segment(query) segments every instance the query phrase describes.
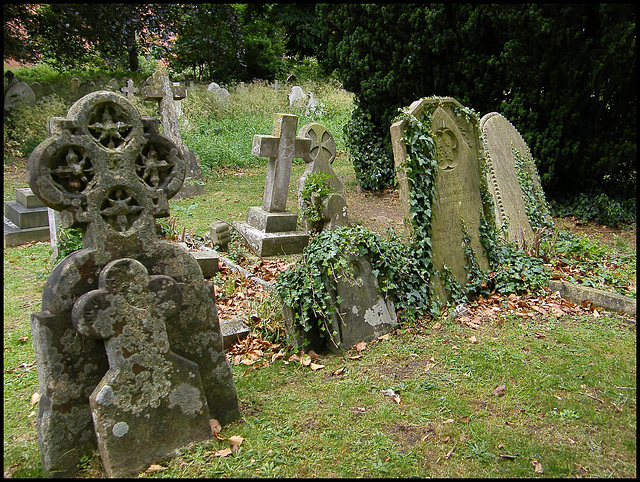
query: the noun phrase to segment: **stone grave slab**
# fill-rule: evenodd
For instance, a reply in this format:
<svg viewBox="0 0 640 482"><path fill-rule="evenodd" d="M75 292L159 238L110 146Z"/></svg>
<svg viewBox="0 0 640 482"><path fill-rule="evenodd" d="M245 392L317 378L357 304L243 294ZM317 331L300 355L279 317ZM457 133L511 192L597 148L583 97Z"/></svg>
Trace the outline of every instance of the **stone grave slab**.
<svg viewBox="0 0 640 482"><path fill-rule="evenodd" d="M186 165L185 181L177 197L188 198L207 193L204 187L199 157L194 154L182 141L179 126L179 117L175 102L186 97L186 87L172 86L166 71L161 69L153 74L152 84L142 88L143 100L150 101L158 101L160 110L160 116L164 134L176 145L185 161Z"/></svg>
<svg viewBox="0 0 640 482"><path fill-rule="evenodd" d="M487 176L488 186L494 202L496 225L499 231L503 231L505 239L523 245L532 241L534 230L552 222L541 185L539 176L529 149L519 132L505 117L495 111L482 116L480 126L488 165ZM525 183L524 189L521 183Z"/></svg>
<svg viewBox="0 0 640 482"><path fill-rule="evenodd" d="M149 300L159 300L165 286L179 286L181 300L170 296L165 303L151 303L160 315L145 319L146 324L164 322L166 336L158 324L147 339L151 356L141 356L148 362L138 374L164 368L154 365L154 360L166 358L167 349L186 362L169 357L182 374L174 378L146 379L150 410L167 402L162 390L169 390L169 409L181 411L174 424L185 424L179 430L196 438L204 430L193 409L200 403L191 384L181 390L183 373L193 382L199 375L210 416L225 424L239 418L238 401L231 368L224 354L213 288L206 281L196 260L186 249L176 243L158 238L155 219L169 216L168 200L180 190L184 177L184 160L174 142L159 133L156 118L144 118L124 96L110 91L98 91L83 97L73 104L65 117L50 119L50 137L34 149L27 163L27 178L32 191L47 207L60 212L61 226L81 228L84 247L66 257L54 267L43 288L41 311L31 316L32 335L38 370L40 399L36 423L43 470L61 476L74 475L82 456L91 455L98 446L96 434L104 429L113 436L133 438L143 446L158 441L146 428L131 432L116 419L101 413L96 403L110 399L103 382L108 371L121 362L108 345L132 333L141 321L126 307L139 302L141 310L149 314ZM120 291L109 280L113 261L141 275ZM104 464L107 471L120 469L121 451L107 449ZM176 433L168 442L178 451L185 439ZM80 301L85 294L98 301L102 290L106 304ZM151 420L153 412L141 407L140 417ZM82 324L74 311L84 313L83 318L95 321ZM137 284L146 279L138 263L143 266L149 278L148 284ZM133 356L133 352L121 350L123 357ZM175 313L168 308L172 302L178 307ZM118 267L114 272L117 278L122 273Z"/></svg>
<svg viewBox="0 0 640 482"><path fill-rule="evenodd" d="M435 181L435 205L432 209L431 241L434 267L438 275L433 277L434 285L432 295L443 301L449 300L450 296L443 280L446 265L453 279L462 286L466 285L469 263L465 255L465 231L469 237L469 245L475 256L475 260L480 268L488 270L488 262L480 242L479 231L482 216L487 208L483 204L481 194L482 179L480 133L477 119L465 115L461 104L453 98L447 97L441 98L434 97L421 99L409 105L408 112L417 117L424 115L431 116L432 129L438 150L438 166ZM406 219L410 219L410 200L411 193L404 166L407 154L406 145L401 139L407 122L403 119L393 124L390 128L400 197Z"/></svg>
<svg viewBox="0 0 640 482"><path fill-rule="evenodd" d="M304 201L301 194L307 177L314 172L323 172L329 176L327 181L332 192L322 199L317 201L321 204L317 207L322 214L322 221L313 224L303 215L300 222L306 231L329 229L334 229L339 226L346 226L348 223L346 202L344 185L332 169L331 165L335 159L336 153L335 142L330 132L322 125L318 123L311 123L301 127L300 136L309 138L311 142L309 160L306 164L304 173L297 181L298 203L300 212L302 213Z"/></svg>
<svg viewBox="0 0 640 482"><path fill-rule="evenodd" d="M310 138L296 136L298 116L290 114L275 114L273 135L254 135L252 153L257 157L269 157L262 207L248 207L247 222L237 222L232 224L247 241L254 252L260 256L268 256L301 253L308 242L308 233L296 231L297 221L297 214L287 211L286 206L293 158L309 159L310 145Z"/></svg>
<svg viewBox="0 0 640 482"><path fill-rule="evenodd" d="M4 246L9 247L22 245L32 241L46 241L50 239L49 228L49 223L47 209L33 193L30 188L18 188L16 191L16 201L5 201L4 228Z"/></svg>

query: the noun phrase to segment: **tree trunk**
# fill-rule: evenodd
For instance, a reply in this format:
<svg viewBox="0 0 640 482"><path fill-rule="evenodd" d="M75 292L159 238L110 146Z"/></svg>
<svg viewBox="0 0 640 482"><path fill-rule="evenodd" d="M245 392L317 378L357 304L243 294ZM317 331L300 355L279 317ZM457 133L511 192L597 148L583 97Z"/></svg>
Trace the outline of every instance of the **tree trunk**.
<svg viewBox="0 0 640 482"><path fill-rule="evenodd" d="M137 45L134 43L133 45L129 47L128 51L129 63L129 69L134 72L139 70L139 66L138 53Z"/></svg>

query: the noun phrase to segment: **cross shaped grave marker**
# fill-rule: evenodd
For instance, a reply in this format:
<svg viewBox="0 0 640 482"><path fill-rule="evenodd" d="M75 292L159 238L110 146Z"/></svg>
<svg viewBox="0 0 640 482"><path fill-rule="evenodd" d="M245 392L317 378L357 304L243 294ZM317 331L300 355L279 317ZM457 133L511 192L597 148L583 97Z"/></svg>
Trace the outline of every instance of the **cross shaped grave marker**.
<svg viewBox="0 0 640 482"><path fill-rule="evenodd" d="M125 86L124 86L119 90L127 96L127 98L132 98L135 93L140 92L138 88L134 86L134 83L132 79L128 79Z"/></svg>
<svg viewBox="0 0 640 482"><path fill-rule="evenodd" d="M40 312L32 314L31 325L41 396L36 424L43 470L61 475L74 475L82 457L95 451L100 428L93 423L89 397L109 369L119 366L116 354L124 332L140 334L153 326L153 346L135 345L139 355L152 365L138 364L148 373L157 371L154 360L160 359L160 370L167 378L165 357L167 349L186 360L182 362L170 361L182 371L195 365L189 376L192 381L198 372L211 417L225 424L240 417L231 368L224 355L213 287L205 281L197 261L181 245L158 238L155 219L169 216L169 200L180 190L184 177L184 160L173 142L159 133L156 118L141 118L137 109L122 95L108 91L98 91L83 97L70 108L66 117L50 119L50 137L32 151L27 166L27 179L34 194L49 208L59 211L62 228L77 227L82 231L83 248L69 255L54 267L44 286ZM103 309L90 313L76 304L87 292L108 291ZM144 433L150 426L140 425L135 436L150 436L159 447L165 438L172 444L178 433L194 434L187 417L174 423L184 425L167 438ZM108 451L105 466L119 467L119 459L130 461L128 451ZM172 295L166 299L157 284L174 286L170 278L180 285L181 303ZM159 385L156 397L141 416L150 422L155 409L165 401ZM127 293L115 288L110 276L120 276L123 270L130 273ZM110 432L123 441L126 427L116 419ZM74 309L87 319L96 316L93 323L79 323L78 315L71 315ZM121 357L133 360L135 351L130 345ZM178 385L185 385L192 394L195 388L178 380ZM179 307L176 313L168 308L171 303ZM141 421L124 421L130 427ZM181 391L173 398L185 400ZM96 403L106 398L95 396ZM147 387L155 386L150 378ZM133 404L140 399L129 397Z"/></svg>
<svg viewBox="0 0 640 482"><path fill-rule="evenodd" d="M183 100L186 96L186 87L171 85L167 72L163 70L158 70L152 75L153 84L143 87L142 92L144 101L156 101L159 105L161 121L164 135L173 141L181 152L185 160L186 172L184 184L177 196L186 198L205 194L206 191L202 183L203 179L199 158L184 144L180 135L178 110L174 101Z"/></svg>
<svg viewBox="0 0 640 482"><path fill-rule="evenodd" d="M88 398L103 465L109 477L125 477L134 475L144 470L151 464L173 454L176 449L197 441L205 441L211 437L208 408L197 364L171 352L164 322L180 312L182 296L178 283L171 277L160 275L150 277L145 266L130 257L109 262L100 273L98 289L87 292L75 302L72 312L72 321L79 333L92 339L103 339L110 368ZM108 312L118 313L109 317Z"/></svg>
<svg viewBox="0 0 640 482"><path fill-rule="evenodd" d="M291 254L302 252L308 241L306 233L296 232L297 214L285 210L286 206L293 158L303 158L307 163L310 159L311 142L309 138L296 136L298 118L295 114L275 114L272 135L253 135L252 155L268 158L267 172L262 207L248 207L247 223L234 223L235 227L243 234L253 250L261 256L267 256L286 253Z"/></svg>

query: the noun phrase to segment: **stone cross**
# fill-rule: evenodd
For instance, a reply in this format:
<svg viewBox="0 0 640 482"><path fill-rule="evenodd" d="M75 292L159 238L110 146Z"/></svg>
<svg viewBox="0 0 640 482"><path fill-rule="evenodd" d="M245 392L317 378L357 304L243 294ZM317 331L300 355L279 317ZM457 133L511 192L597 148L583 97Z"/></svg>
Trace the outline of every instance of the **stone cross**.
<svg viewBox="0 0 640 482"><path fill-rule="evenodd" d="M134 476L155 462L172 455L175 449L193 442L206 440L211 437L208 408L197 364L171 352L164 321L178 314L183 298L178 283L171 277L159 275L150 277L145 266L130 257L109 262L99 276L98 289L87 292L76 301L72 311L72 322L80 334L95 339L103 339L109 363L109 369L89 398L102 463L109 477L123 477ZM108 316L108 312L115 312L117 316Z"/></svg>
<svg viewBox="0 0 640 482"><path fill-rule="evenodd" d="M186 97L186 87L171 85L166 71L159 70L153 73L153 85L142 87L143 99L147 101L157 101L159 104L161 121L164 135L170 139L177 146L185 160L186 170L186 180L177 196L186 198L204 194L205 192L199 158L183 144L179 127L179 115L175 102Z"/></svg>
<svg viewBox="0 0 640 482"><path fill-rule="evenodd" d="M268 212L282 212L286 210L286 205L293 158L302 158L306 161L309 157L311 139L303 137L296 137L297 124L298 116L289 114L276 114L274 122L272 135L254 135L253 142L252 154L259 157L269 157L262 208Z"/></svg>
<svg viewBox="0 0 640 482"><path fill-rule="evenodd" d="M231 368L224 355L213 286L205 281L198 263L183 246L158 238L155 219L169 216L168 200L181 190L185 169L182 154L171 140L159 133L156 118L141 118L137 109L122 95L108 91L98 91L85 96L73 104L65 118L52 118L49 124L50 137L34 149L27 163L27 179L33 192L47 207L59 211L62 228L77 227L82 231L83 248L71 254L54 267L44 287L40 312L32 314L31 324L41 395L36 423L43 470L61 475L73 475L82 456L91 454L97 447L96 433L100 433L100 415L90 405L90 396L116 362L115 352L104 345L116 345L129 335L139 327L159 322L164 324L166 336L159 325L152 329L154 346L139 348L136 355L130 345L124 358L154 353L147 364L137 364L147 373L162 371L166 363L156 366L154 361L165 348L196 365L198 370L188 370L192 381L199 374L210 415L224 424L240 418ZM157 397L149 400L149 407L157 409L165 400L162 390L176 391L174 397L193 407L192 400L180 391L181 378L147 379L135 364L131 369ZM110 302L90 313L85 308L91 304L77 304L84 295L95 290L108 292ZM127 293L115 288L110 276L120 276L124 268L137 276L129 281ZM158 285L174 286L168 278L180 285L181 303L172 295L167 298ZM109 429L114 436L125 435L124 426L117 419ZM152 433L138 432L135 437L151 437L155 444L163 445ZM107 391L96 392L95 401L108 400ZM95 314L95 322L79 323L78 312L89 321ZM136 416L151 419L153 411L143 411ZM110 450L107 463L117 465ZM149 282L141 270L138 261L150 276ZM180 307L175 313L168 307L172 303ZM92 331L106 330L96 339ZM182 372L188 364L176 362ZM177 428L170 438L179 437ZM125 263L109 266L114 261Z"/></svg>
<svg viewBox="0 0 640 482"><path fill-rule="evenodd" d="M134 83L132 79L128 79L125 86L124 86L119 90L123 93L129 98L131 98L134 94L138 92L139 90L138 88L134 86Z"/></svg>

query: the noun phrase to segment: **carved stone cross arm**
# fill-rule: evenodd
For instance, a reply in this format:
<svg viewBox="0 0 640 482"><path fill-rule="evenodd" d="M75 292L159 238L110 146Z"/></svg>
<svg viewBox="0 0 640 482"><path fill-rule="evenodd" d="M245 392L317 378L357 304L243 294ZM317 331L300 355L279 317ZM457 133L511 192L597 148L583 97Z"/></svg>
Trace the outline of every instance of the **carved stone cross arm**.
<svg viewBox="0 0 640 482"><path fill-rule="evenodd" d="M272 135L254 135L252 153L259 157L269 157L263 200L263 209L268 212L285 212L286 204L293 158L301 158L309 162L311 139L296 136L297 123L298 119L296 115L288 114L276 114L274 121L273 131Z"/></svg>

